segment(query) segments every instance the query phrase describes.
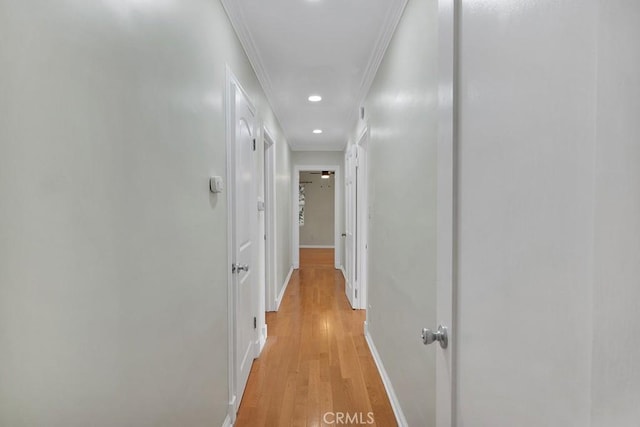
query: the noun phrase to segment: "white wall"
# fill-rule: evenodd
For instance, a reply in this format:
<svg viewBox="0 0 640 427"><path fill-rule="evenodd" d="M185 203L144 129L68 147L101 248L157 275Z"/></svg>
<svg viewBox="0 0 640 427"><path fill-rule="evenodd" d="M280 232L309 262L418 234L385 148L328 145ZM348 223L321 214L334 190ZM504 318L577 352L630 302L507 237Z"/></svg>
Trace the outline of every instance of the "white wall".
<svg viewBox="0 0 640 427"><path fill-rule="evenodd" d="M292 164L292 168L299 166L303 168L305 166L332 165L339 165L341 169L341 177L335 181L335 187L338 192L338 201L337 211L340 213L336 219L336 233L341 234L344 230L345 219L344 200L344 184L343 180L344 172L344 151L291 151ZM344 239L341 239L341 243L336 250L338 253L338 258L340 265L344 266Z"/></svg>
<svg viewBox="0 0 640 427"><path fill-rule="evenodd" d="M621 0L503 2L467 0L460 2L458 155L457 160L457 317L452 334L457 347L456 408L457 426L636 426L639 418L640 374L636 359L640 349L640 317L634 304L640 297L640 124L640 53L638 49L640 6ZM433 352L420 351L415 335L421 326L435 325L433 302L435 258L434 207L436 87L434 77L435 1L410 1L365 103L371 133L370 154L370 303L368 318L370 331L409 425L434 425Z"/></svg>
<svg viewBox="0 0 640 427"><path fill-rule="evenodd" d="M594 290L592 390L592 427L632 427L640 423L640 369L637 358L640 353L640 317L637 306L640 299L640 120L640 51L638 44L640 37L640 3L622 0L600 1L599 36L597 126L597 145L595 155L595 215Z"/></svg>
<svg viewBox="0 0 640 427"><path fill-rule="evenodd" d="M292 152L284 139L277 142L276 163L276 214L277 218L276 225L277 265L276 280L277 290L276 295L280 295L282 288L286 285L285 281L293 265L292 254L292 220L292 189L293 178L292 180L293 169Z"/></svg>
<svg viewBox="0 0 640 427"><path fill-rule="evenodd" d="M0 192L3 196L0 225L0 426L221 426L227 411L227 290L226 193L216 197L208 192L208 176L225 174L224 94L226 62L238 77L278 142L279 225L284 234L290 226L290 162L287 144L219 2L202 0L141 2L110 0L98 2L4 0L0 17ZM280 258L290 264L288 239L281 239Z"/></svg>
<svg viewBox="0 0 640 427"><path fill-rule="evenodd" d="M319 172L300 172L300 183L304 182L305 192L304 223L299 229L300 246L329 246L333 247L335 243L335 231L334 227L335 223L335 175L331 175L328 179L323 179Z"/></svg>
<svg viewBox="0 0 640 427"><path fill-rule="evenodd" d="M435 296L436 276L436 170L437 116L437 2L429 0L414 0L409 2L365 101L365 118L370 128L368 156L369 178L369 278L367 323L370 333L399 400L409 426L435 426L435 347L425 348L420 339L420 328L436 326ZM355 143L360 133L361 123L353 133L351 143Z"/></svg>

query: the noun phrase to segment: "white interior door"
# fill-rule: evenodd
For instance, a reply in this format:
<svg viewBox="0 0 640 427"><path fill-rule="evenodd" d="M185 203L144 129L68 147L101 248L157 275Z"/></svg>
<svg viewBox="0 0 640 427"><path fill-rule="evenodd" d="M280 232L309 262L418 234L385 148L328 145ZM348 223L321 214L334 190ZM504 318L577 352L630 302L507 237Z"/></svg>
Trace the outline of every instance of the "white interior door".
<svg viewBox="0 0 640 427"><path fill-rule="evenodd" d="M257 271L255 267L256 251L255 231L257 226L255 218L256 206L254 171L255 138L256 120L254 111L246 97L240 89L235 87L235 111L233 128L235 132L234 163L235 170L234 175L233 256L234 254L233 273L235 309L235 328L236 406L237 410L244 391L255 353L256 332L255 327L257 284Z"/></svg>
<svg viewBox="0 0 640 427"><path fill-rule="evenodd" d="M357 237L356 242L356 273L357 299L358 308L366 310L367 301L368 238L368 209L367 170L366 133L356 147L357 149L357 158L355 174L356 178L355 189L356 187L356 233Z"/></svg>
<svg viewBox="0 0 640 427"><path fill-rule="evenodd" d="M275 144L273 139L265 129L264 158L264 174L265 232L265 291L266 307L267 311L275 311L277 297L275 271L276 238L275 229L275 209L276 205L275 200Z"/></svg>
<svg viewBox="0 0 640 427"><path fill-rule="evenodd" d="M356 164L355 151L352 146L345 154L345 165L346 169L345 178L345 200L346 204L345 227L346 236L345 245L345 274L346 272L345 289L346 295L352 307L357 309L356 292L356 277L357 248L356 241L357 237L356 190L356 183L357 175L355 170Z"/></svg>
<svg viewBox="0 0 640 427"><path fill-rule="evenodd" d="M590 426L592 339L591 335L593 234L594 131L595 64L596 47L591 36L595 31L593 3L537 2L525 10L515 8L511 2L496 2L492 8L477 8L473 1L463 1L460 16L460 78L459 119L457 250L457 416L459 425L530 426ZM550 23L563 22L561 27Z"/></svg>

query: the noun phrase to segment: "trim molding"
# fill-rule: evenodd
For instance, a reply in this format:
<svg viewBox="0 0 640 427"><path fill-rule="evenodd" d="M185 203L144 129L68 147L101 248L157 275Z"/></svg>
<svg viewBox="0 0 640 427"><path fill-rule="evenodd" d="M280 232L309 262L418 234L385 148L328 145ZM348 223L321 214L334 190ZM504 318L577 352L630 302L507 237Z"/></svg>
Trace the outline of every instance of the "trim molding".
<svg viewBox="0 0 640 427"><path fill-rule="evenodd" d="M321 144L309 143L300 143L292 142L289 144L293 152L294 151L314 151L325 152L340 151L344 150L345 146L344 142L334 143Z"/></svg>
<svg viewBox="0 0 640 427"><path fill-rule="evenodd" d="M268 336L268 329L266 324L262 327L262 332L260 338L258 355L260 355L266 343Z"/></svg>
<svg viewBox="0 0 640 427"><path fill-rule="evenodd" d="M229 415L227 415L222 425L222 427L232 427L232 423L230 418Z"/></svg>
<svg viewBox="0 0 640 427"><path fill-rule="evenodd" d="M359 105L364 100L372 84L376 74L403 14L409 0L394 0L389 2L389 8L384 22L369 59L359 87L357 99ZM257 48L255 42L247 25L246 20L237 0L220 0L255 73L258 80L261 85L270 104L272 99L275 99L273 85L265 67L264 62ZM316 148L302 144L301 146L290 144L294 150L332 151L341 150L345 146L325 146ZM359 108L354 108L349 118L349 122L355 122L359 113ZM279 123L281 123L277 110L271 107Z"/></svg>
<svg viewBox="0 0 640 427"><path fill-rule="evenodd" d="M343 277L346 283L347 278L345 269L343 265L342 264L339 268L339 269L342 273ZM365 323L365 328L366 326L366 321Z"/></svg>
<svg viewBox="0 0 640 427"><path fill-rule="evenodd" d="M298 221L299 209L298 198L299 200L299 183L301 171L335 171L335 190L334 195L335 199L334 208L334 268L338 268L342 256L340 230L344 226L341 214L341 209L344 209L343 196L344 179L341 172L342 166L334 164L315 165L311 164L294 164L293 169L291 194L292 200L291 224L292 228L291 237L292 242L291 249L293 268L299 268L300 229Z"/></svg>
<svg viewBox="0 0 640 427"><path fill-rule="evenodd" d="M397 0L389 2L389 9L387 12L385 21L382 26L380 34L370 57L358 90L358 102L360 107L369 91L392 38L405 10L408 0ZM359 108L351 113L350 122L355 122L359 114Z"/></svg>
<svg viewBox="0 0 640 427"><path fill-rule="evenodd" d="M227 214L227 270L228 338L227 342L228 350L228 390L229 402L228 415L232 424L235 419L235 351L234 347L235 329L235 304L233 294L234 286L232 273L229 267L233 262L233 208L234 202L232 190L226 190ZM237 81L228 64L226 64L225 89L225 113L226 165L226 187L234 189L234 177L231 166L234 164L233 149L233 126L232 111L235 100L235 96L233 92L233 86Z"/></svg>
<svg viewBox="0 0 640 427"><path fill-rule="evenodd" d="M299 245L299 248L314 249L333 249L336 247L333 245Z"/></svg>
<svg viewBox="0 0 640 427"><path fill-rule="evenodd" d="M437 220L436 247L436 311L438 324L446 325L449 329L449 345L446 350L437 352L435 376L436 384L436 427L448 427L457 424L456 403L457 371L457 313L456 290L458 215L457 207L458 145L458 103L459 75L458 54L460 29L459 25L460 3L454 0L438 0L438 115L436 216Z"/></svg>
<svg viewBox="0 0 640 427"><path fill-rule="evenodd" d="M385 369L380 356L374 344L368 328L368 324L365 320L364 325L365 338L382 379L383 383L391 404L398 426L403 427L408 427L408 424L402 410L397 396L394 390L390 379Z"/></svg>
<svg viewBox="0 0 640 427"><path fill-rule="evenodd" d="M233 425L236 420L236 411L235 407L236 401L236 396L234 395L232 399L230 401L228 407L228 411L227 416L225 420L225 424L222 425L225 426L228 418L229 422L229 426L233 426Z"/></svg>
<svg viewBox="0 0 640 427"><path fill-rule="evenodd" d="M285 279L281 290L276 301L276 310L274 311L278 311L283 298L289 283L294 269L292 265L289 270L288 274Z"/></svg>
<svg viewBox="0 0 640 427"><path fill-rule="evenodd" d="M267 337L267 326L266 324L262 327L261 327L255 342L254 345L254 359L258 359L260 357L262 350L263 350L266 343Z"/></svg>
<svg viewBox="0 0 640 427"><path fill-rule="evenodd" d="M220 0L232 26L246 54L260 84L265 93L268 102L279 123L281 122L277 112L271 104L271 100L275 98L272 83L266 71L263 60L256 47L255 42L247 25L246 20L237 0Z"/></svg>

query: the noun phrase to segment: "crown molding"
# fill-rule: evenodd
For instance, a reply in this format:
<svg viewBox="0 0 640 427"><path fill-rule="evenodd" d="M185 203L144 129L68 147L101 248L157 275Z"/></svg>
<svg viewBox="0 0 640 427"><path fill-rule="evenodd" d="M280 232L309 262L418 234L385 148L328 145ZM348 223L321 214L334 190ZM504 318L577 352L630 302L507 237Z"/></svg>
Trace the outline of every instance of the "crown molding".
<svg viewBox="0 0 640 427"><path fill-rule="evenodd" d="M284 130L282 122L272 102L274 98L274 92L272 83L264 65L262 58L258 50L241 8L237 0L220 0L223 7L240 43L241 44L267 99L266 100L269 104L280 126Z"/></svg>
<svg viewBox="0 0 640 427"><path fill-rule="evenodd" d="M307 144L301 143L295 144L295 143L290 145L292 151L344 151L345 147L346 147L346 143L338 143L316 144Z"/></svg>
<svg viewBox="0 0 640 427"><path fill-rule="evenodd" d="M357 123L359 108L369 91L386 51L405 10L408 0L394 0L389 2L389 8L384 22L369 59L359 86L357 95L358 103L352 111L349 117L349 123ZM247 23L242 10L237 0L220 0L253 69L275 116L286 135L286 131L276 109L273 104L274 92L272 83ZM308 148L307 144L297 144L287 141L292 150L319 150L319 147ZM344 149L346 142L338 149L336 144L330 144L321 151L332 151Z"/></svg>
<svg viewBox="0 0 640 427"><path fill-rule="evenodd" d="M387 12L385 21L370 57L358 91L358 104L352 112L350 116L350 122L356 123L359 116L359 111L372 85L380 65L405 10L408 0L395 0L390 2L389 9Z"/></svg>

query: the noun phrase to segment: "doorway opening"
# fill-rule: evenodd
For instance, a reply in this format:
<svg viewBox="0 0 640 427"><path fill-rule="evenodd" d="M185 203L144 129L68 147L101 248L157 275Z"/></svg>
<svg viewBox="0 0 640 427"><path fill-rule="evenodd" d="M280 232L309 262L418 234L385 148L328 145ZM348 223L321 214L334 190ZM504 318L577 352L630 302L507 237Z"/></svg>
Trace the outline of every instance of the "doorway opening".
<svg viewBox="0 0 640 427"><path fill-rule="evenodd" d="M335 244L334 239L336 223L335 212L335 195L336 189L335 172L327 170L323 171L300 171L299 176L298 211L299 241L299 256L301 265L332 265L335 258Z"/></svg>
<svg viewBox="0 0 640 427"><path fill-rule="evenodd" d="M342 250L340 232L338 228L338 220L341 207L340 199L341 195L340 187L335 184L341 182L340 167L336 165L316 165L312 166L294 166L293 201L293 239L292 250L293 265L296 270L300 267L300 250L305 249L307 253L312 252L324 253L325 257L331 257L333 266L337 269L341 268L340 258Z"/></svg>

